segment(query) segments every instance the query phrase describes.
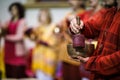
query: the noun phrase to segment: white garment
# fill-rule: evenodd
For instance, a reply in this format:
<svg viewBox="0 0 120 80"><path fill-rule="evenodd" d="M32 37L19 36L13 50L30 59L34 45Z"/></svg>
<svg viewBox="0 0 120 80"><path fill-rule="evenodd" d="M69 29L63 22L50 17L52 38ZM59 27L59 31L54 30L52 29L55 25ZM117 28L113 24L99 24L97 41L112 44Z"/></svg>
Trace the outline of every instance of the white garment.
<svg viewBox="0 0 120 80"><path fill-rule="evenodd" d="M39 70L36 71L36 76L37 80L53 80L53 77L49 75L48 75L43 72Z"/></svg>

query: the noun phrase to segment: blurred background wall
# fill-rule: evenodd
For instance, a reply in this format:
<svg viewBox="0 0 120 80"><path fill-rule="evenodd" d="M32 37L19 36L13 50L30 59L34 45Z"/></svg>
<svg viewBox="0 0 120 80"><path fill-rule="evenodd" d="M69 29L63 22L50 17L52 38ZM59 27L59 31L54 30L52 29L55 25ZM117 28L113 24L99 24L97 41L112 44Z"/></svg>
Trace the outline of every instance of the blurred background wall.
<svg viewBox="0 0 120 80"><path fill-rule="evenodd" d="M29 0L4 0L0 0L0 11L1 9L0 14L0 21L4 23L6 20L7 22L10 17L10 13L9 15L8 9L9 5L14 2L20 2L24 4L28 3L26 2L28 1L29 3ZM37 23L39 10L42 9L38 7L36 8L26 8L26 20L28 27L37 27L35 26ZM72 9L68 8L50 8L51 13L53 21L53 22L58 23L56 22L62 21L60 20L64 18L64 17L67 13L68 12ZM34 43L29 40L25 40L25 44L30 44L25 46L28 48L28 49L32 47L34 47ZM3 45L3 40L2 43Z"/></svg>
<svg viewBox="0 0 120 80"><path fill-rule="evenodd" d="M23 4L27 2L27 0L0 0L0 11L1 9L0 14L0 20L3 22L7 20L9 16L8 9L9 5L14 2L19 2L23 3ZM29 27L30 27L34 25L36 25L37 21L37 16L38 18L37 14L38 16L38 12L40 8L27 8L26 11L26 19ZM51 8L52 18L53 16L53 22L57 22L61 20L68 11L70 11L70 8Z"/></svg>

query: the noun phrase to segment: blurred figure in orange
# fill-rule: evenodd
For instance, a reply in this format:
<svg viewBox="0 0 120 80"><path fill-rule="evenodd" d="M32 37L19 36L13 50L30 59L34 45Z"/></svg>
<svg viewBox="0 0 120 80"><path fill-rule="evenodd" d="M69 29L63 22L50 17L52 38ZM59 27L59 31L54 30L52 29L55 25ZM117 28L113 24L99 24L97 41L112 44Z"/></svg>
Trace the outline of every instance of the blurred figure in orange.
<svg viewBox="0 0 120 80"><path fill-rule="evenodd" d="M83 14L85 10L85 0L69 0L69 4L71 5L72 9L72 10L73 11L69 12L68 13L65 17L62 21L60 21L62 22L57 25L62 28L62 33L61 33L63 36L64 37L60 39L64 39L61 41L60 47L61 45L60 52L60 58L62 62L62 74L63 80L80 80L81 78L80 79L80 74L79 67L80 63L75 61L71 60L67 53L67 49L66 45L69 43L72 43L71 35L70 35L68 30L69 22L70 19L78 14Z"/></svg>
<svg viewBox="0 0 120 80"><path fill-rule="evenodd" d="M5 53L4 58L5 62L6 76L8 78L22 78L26 77L25 70L26 61L25 58L25 52L26 54L25 50L24 41L23 43L24 34L26 27L25 19L24 18L25 14L23 13L25 13L25 9L22 4L15 2L17 3L12 3L9 7L9 11L11 14L11 19L4 25L2 27L7 30L7 33L4 38L5 38L5 45L4 49Z"/></svg>
<svg viewBox="0 0 120 80"><path fill-rule="evenodd" d="M32 68L36 75L37 79L42 80L53 80L55 75L56 65L57 61L57 57L58 51L56 51L57 45L57 39L55 33L55 31L56 25L52 23L51 15L49 10L47 9L41 9L39 15L39 23L36 29L35 27L33 30L33 33L34 39L36 43L36 47L33 50L32 64Z"/></svg>

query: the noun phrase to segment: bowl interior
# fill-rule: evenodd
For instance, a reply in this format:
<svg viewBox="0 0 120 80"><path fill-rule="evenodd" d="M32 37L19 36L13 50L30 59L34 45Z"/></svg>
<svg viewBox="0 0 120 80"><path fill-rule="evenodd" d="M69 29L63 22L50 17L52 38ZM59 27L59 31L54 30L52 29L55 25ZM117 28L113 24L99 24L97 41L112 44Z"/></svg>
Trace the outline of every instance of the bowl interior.
<svg viewBox="0 0 120 80"><path fill-rule="evenodd" d="M69 56L73 57L80 56L78 55L84 56L85 52L84 48L79 50L80 51L76 51L76 49L72 47L74 46L72 44L68 44L67 47L67 51Z"/></svg>

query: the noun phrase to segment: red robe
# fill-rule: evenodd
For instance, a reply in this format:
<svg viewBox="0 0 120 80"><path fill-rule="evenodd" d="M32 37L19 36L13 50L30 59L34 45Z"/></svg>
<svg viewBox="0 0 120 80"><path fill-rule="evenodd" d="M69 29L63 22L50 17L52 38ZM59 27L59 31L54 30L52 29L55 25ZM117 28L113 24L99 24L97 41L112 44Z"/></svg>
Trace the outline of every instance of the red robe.
<svg viewBox="0 0 120 80"><path fill-rule="evenodd" d="M102 25L102 21L101 21L103 18L103 14L107 13L106 12L106 9L103 8L101 9L96 12L95 13L93 9L86 11L82 14L78 14L76 15L81 17L79 18L84 21L84 23L88 21L88 22L93 20L96 21L97 19L97 23L95 24L100 25L98 27ZM80 67L80 75L81 77L85 77L90 78L90 71L86 71L84 68L84 64L81 64ZM96 38L97 38L97 37L96 36ZM94 37L94 39L95 39L95 38Z"/></svg>
<svg viewBox="0 0 120 80"><path fill-rule="evenodd" d="M99 36L98 41L98 43L97 48L92 56L88 61L85 66L86 69L90 71L91 71L91 80L120 80L120 10L116 11L118 10L116 8L112 8L105 11L107 12L103 15L102 15L96 19L92 19L86 22L85 21L85 26L83 32L83 33L86 37L91 38L98 36ZM101 23L103 24L98 24Z"/></svg>
<svg viewBox="0 0 120 80"><path fill-rule="evenodd" d="M79 18L85 22L89 20L90 18L94 16L95 15L91 15L94 14L93 10L87 10L89 11L85 11L85 12L81 14L78 14L76 15L81 17ZM95 12L95 14L96 14L96 13Z"/></svg>

